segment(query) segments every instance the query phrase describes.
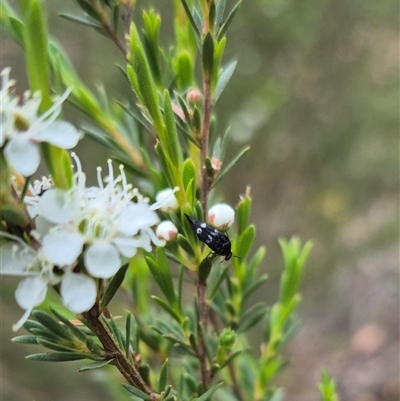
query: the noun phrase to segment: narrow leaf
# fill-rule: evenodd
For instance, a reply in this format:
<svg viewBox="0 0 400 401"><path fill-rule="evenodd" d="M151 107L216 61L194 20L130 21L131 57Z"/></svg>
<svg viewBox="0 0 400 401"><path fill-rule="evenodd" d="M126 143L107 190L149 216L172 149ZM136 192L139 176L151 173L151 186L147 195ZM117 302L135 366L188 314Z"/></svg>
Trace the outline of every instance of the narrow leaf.
<svg viewBox="0 0 400 401"><path fill-rule="evenodd" d="M135 387L127 384L123 384L123 387L129 392L139 398L145 401L150 401L151 399L151 397L142 391Z"/></svg>
<svg viewBox="0 0 400 401"><path fill-rule="evenodd" d="M28 355L26 358L32 360L50 362L61 362L78 360L85 359L93 359L92 355L83 353L61 352L55 352L53 353L40 353Z"/></svg>
<svg viewBox="0 0 400 401"><path fill-rule="evenodd" d="M152 299L169 314L177 321L180 323L182 319L181 318L181 317L170 305L160 298L155 296L152 296Z"/></svg>
<svg viewBox="0 0 400 401"><path fill-rule="evenodd" d="M53 333L58 336L67 340L73 341L74 339L73 335L69 331L50 315L43 311L39 310L34 310L32 316L36 318L40 323Z"/></svg>
<svg viewBox="0 0 400 401"><path fill-rule="evenodd" d="M54 309L50 307L50 310L56 318L60 320L71 332L71 333L81 341L85 343L86 343L86 340L87 336L76 326L70 321L59 313Z"/></svg>
<svg viewBox="0 0 400 401"><path fill-rule="evenodd" d="M168 378L169 365L168 358L167 358L162 366L160 371L158 389L158 393L160 393L166 389Z"/></svg>
<svg viewBox="0 0 400 401"><path fill-rule="evenodd" d="M197 37L200 37L201 35L200 31L197 25L186 1L187 0L181 0L182 5L188 18L191 25Z"/></svg>
<svg viewBox="0 0 400 401"><path fill-rule="evenodd" d="M205 401L209 400L210 396L221 386L222 386L223 382L222 382L218 384L213 386L207 391L198 398L195 400L200 401Z"/></svg>
<svg viewBox="0 0 400 401"><path fill-rule="evenodd" d="M235 15L241 5L242 1L243 0L240 0L233 8L227 18L225 22L221 27L218 33L218 40L219 40L224 36L225 36L227 30L232 22Z"/></svg>
<svg viewBox="0 0 400 401"><path fill-rule="evenodd" d="M214 42L211 33L209 32L204 39L203 43L202 54L202 59L203 73L206 79L211 79L213 71L214 55Z"/></svg>
<svg viewBox="0 0 400 401"><path fill-rule="evenodd" d="M107 360L99 361L86 365L84 365L79 368L78 367L78 372L83 372L85 371L97 369L107 365L112 362L113 362L113 359L109 359Z"/></svg>
<svg viewBox="0 0 400 401"><path fill-rule="evenodd" d="M220 180L231 170L244 154L248 152L250 149L250 147L246 147L228 164L221 173L219 173L215 180L213 184L213 187L215 187Z"/></svg>
<svg viewBox="0 0 400 401"><path fill-rule="evenodd" d="M225 88L229 82L235 70L237 63L236 59L235 61L231 62L227 67L225 67L223 71L219 77L218 80L214 93L214 103L216 103Z"/></svg>
<svg viewBox="0 0 400 401"><path fill-rule="evenodd" d="M127 263L121 267L113 277L109 283L105 291L105 293L103 297L100 302L100 306L101 310L102 310L107 307L107 306L114 296L120 287L125 277L126 272L129 267L129 263Z"/></svg>

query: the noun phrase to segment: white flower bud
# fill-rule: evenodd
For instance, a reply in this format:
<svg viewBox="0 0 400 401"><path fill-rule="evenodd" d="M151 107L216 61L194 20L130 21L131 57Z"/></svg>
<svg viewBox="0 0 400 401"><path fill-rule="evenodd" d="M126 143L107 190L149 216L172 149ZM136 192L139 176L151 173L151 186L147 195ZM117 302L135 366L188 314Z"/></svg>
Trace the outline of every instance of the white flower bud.
<svg viewBox="0 0 400 401"><path fill-rule="evenodd" d="M171 241L176 238L178 232L177 228L171 221L167 220L162 222L161 222L158 226L156 230L156 234L159 239L167 241Z"/></svg>
<svg viewBox="0 0 400 401"><path fill-rule="evenodd" d="M217 228L227 229L233 224L235 212L233 208L227 204L223 203L214 205L209 211L208 214L208 220L211 224Z"/></svg>
<svg viewBox="0 0 400 401"><path fill-rule="evenodd" d="M161 204L160 210L164 212L168 212L171 210L177 210L179 206L175 196L174 194L175 190L168 188L157 193L156 198L156 202Z"/></svg>

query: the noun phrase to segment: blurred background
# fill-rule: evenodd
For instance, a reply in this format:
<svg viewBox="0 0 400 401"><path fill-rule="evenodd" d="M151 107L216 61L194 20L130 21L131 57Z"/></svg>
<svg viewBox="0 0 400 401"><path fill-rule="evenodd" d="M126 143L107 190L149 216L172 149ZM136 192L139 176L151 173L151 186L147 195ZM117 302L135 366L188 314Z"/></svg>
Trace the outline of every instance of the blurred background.
<svg viewBox="0 0 400 401"><path fill-rule="evenodd" d="M235 57L240 61L234 76L218 103L216 111L221 132L231 123L233 139L228 152L233 156L245 144L251 145L251 150L220 185L220 194L228 203L236 204L248 184L254 200L252 220L257 223L258 245L265 244L268 252L263 266L270 278L260 296L270 304L276 299L282 262L277 237L297 235L303 240L312 239L315 243L302 285L303 301L299 310L300 329L285 352L292 362L276 384L286 387L286 401L317 401L319 397L315 384L319 381L321 367L326 367L336 379L341 401L399 401L399 162L398 145L399 123L399 3L394 0L379 2L372 0L258 0L243 2L228 36L226 61ZM101 384L101 373L76 373L75 363L53 366L23 359L34 350L11 342L11 326L22 313L15 304L13 293L18 280L1 277L2 306L1 311L1 400L39 401L110 400L110 395ZM113 62L124 60L110 41L92 31L59 18L56 13L77 10L72 1L47 0L50 31L62 44L83 80L92 88L101 82L115 99L127 98L130 90ZM23 52L3 34L1 38L1 68L11 66L21 92L27 88ZM104 165L107 152L86 138L77 150L86 171L94 172L97 165ZM163 14L164 43L170 43L171 1L137 1L137 20L143 8L152 5ZM83 118L69 107L66 117L78 125Z"/></svg>

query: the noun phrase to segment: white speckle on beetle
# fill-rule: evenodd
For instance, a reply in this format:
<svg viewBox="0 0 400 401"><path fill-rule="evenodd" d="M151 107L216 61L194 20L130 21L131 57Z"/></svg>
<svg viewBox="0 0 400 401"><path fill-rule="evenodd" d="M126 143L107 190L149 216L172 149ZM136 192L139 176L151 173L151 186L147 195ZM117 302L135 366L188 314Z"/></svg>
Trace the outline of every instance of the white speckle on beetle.
<svg viewBox="0 0 400 401"><path fill-rule="evenodd" d="M202 229L200 228L199 228L196 230L197 234L201 234L202 233Z"/></svg>
<svg viewBox="0 0 400 401"><path fill-rule="evenodd" d="M200 226L200 227L205 228L206 228L206 223L202 223Z"/></svg>
<svg viewBox="0 0 400 401"><path fill-rule="evenodd" d="M208 235L208 238L211 242L212 240L212 236L210 235Z"/></svg>

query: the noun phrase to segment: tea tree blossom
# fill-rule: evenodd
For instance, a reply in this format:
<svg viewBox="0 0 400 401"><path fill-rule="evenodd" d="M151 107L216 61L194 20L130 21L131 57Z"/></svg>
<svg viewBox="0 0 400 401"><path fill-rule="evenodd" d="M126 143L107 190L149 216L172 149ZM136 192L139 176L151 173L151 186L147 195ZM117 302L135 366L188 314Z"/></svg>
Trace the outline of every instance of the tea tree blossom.
<svg viewBox="0 0 400 401"><path fill-rule="evenodd" d="M46 142L63 149L70 149L76 146L81 137L81 133L68 121L56 120L60 115L63 103L71 93L71 88L66 90L45 113L39 115L39 108L42 99L39 92L32 94L26 91L20 104L19 98L12 94L12 88L16 81L9 79L11 68L6 68L1 72L2 82L0 94L1 101L0 108L1 123L0 146L4 148L4 156L8 164L17 172L24 176L29 176L35 173L40 163L40 150L38 144L42 142Z"/></svg>
<svg viewBox="0 0 400 401"><path fill-rule="evenodd" d="M20 276L25 278L19 283L15 293L15 297L18 304L25 312L21 318L13 327L14 331L18 330L26 321L34 308L39 305L44 301L47 291L48 286L60 285L60 293L64 303L73 313L81 313L88 310L94 305L96 298L96 282L90 277L81 273L72 273L73 265L60 266L53 260L43 253L43 249L38 240L39 248L35 249L27 244L17 237L5 233L1 233L1 237L6 237L12 241L5 244L1 247L2 258L0 268L0 273L6 275Z"/></svg>
<svg viewBox="0 0 400 401"><path fill-rule="evenodd" d="M86 178L82 170L79 159L73 154L77 168L74 178L73 187L69 190L63 190L55 188L49 189L40 196L31 197L26 200L30 206L36 210L37 215L36 219L38 228L43 238L43 254L61 264L69 264L76 260L84 249L83 257L86 270L93 277L106 279L112 277L123 264L123 260L134 256L140 247L150 252L153 245L162 246L166 243L162 240L158 239L152 228L160 221L155 211L163 206L169 201L168 197L150 206L149 200L145 198L127 182L123 167L120 165L120 175L115 178L111 160L107 161L109 170L105 185L100 174L102 169L98 168L98 187L86 187ZM175 193L171 189L171 196Z"/></svg>

